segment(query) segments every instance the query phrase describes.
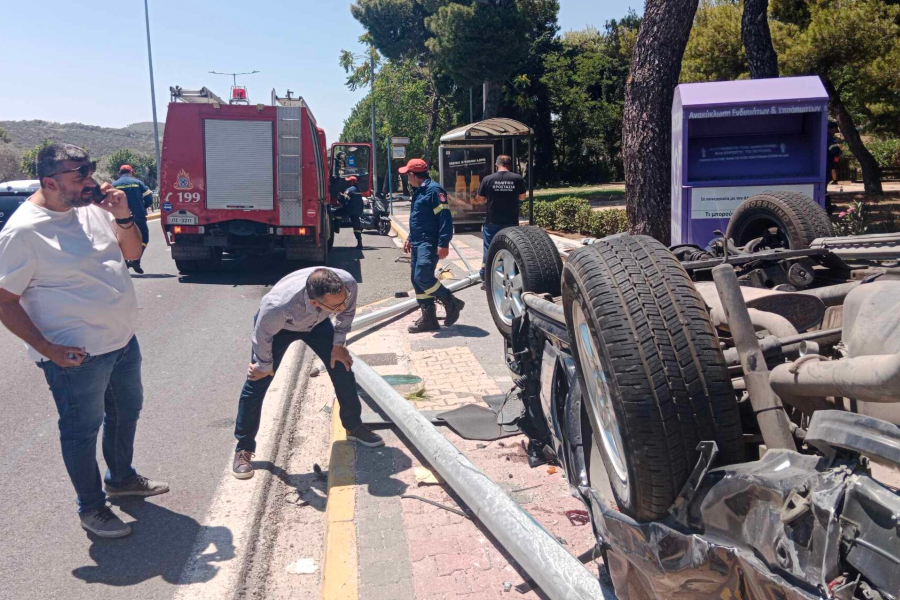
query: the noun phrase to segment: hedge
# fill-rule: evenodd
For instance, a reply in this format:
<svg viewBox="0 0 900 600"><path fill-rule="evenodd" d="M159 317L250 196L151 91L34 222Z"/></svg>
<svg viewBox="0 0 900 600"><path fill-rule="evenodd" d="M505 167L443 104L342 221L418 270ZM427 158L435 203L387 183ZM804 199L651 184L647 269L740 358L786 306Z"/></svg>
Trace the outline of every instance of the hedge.
<svg viewBox="0 0 900 600"><path fill-rule="evenodd" d="M534 214L535 224L545 229L569 233L579 233L586 236L599 238L627 231L627 224L626 211L622 209L609 209L598 211L592 210L587 200L575 197L564 197L551 202L534 202Z"/></svg>

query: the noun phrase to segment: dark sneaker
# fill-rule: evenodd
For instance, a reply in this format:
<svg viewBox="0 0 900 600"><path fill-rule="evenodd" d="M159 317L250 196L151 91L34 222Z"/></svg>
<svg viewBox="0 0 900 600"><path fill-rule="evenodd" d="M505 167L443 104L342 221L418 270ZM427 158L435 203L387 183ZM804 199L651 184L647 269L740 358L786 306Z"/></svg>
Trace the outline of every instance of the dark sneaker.
<svg viewBox="0 0 900 600"><path fill-rule="evenodd" d="M455 297L451 297L450 302L445 305L446 314L444 324L448 327L454 325L458 320L461 312L465 305L465 302Z"/></svg>
<svg viewBox="0 0 900 600"><path fill-rule="evenodd" d="M134 271L139 274L144 274L144 270L142 268L139 260L137 261L133 261L132 265L131 265Z"/></svg>
<svg viewBox="0 0 900 600"><path fill-rule="evenodd" d="M116 487L108 485L104 485L106 493L109 498L125 497L127 496L148 497L163 494L169 492L169 486L166 482L154 481L142 476L138 476L131 484L123 487Z"/></svg>
<svg viewBox="0 0 900 600"><path fill-rule="evenodd" d="M440 325L437 319L436 307L432 305L426 308L422 308L422 316L412 325L408 329L408 333L419 333L440 330Z"/></svg>
<svg viewBox="0 0 900 600"><path fill-rule="evenodd" d="M104 505L103 507L87 513L80 515L81 526L86 530L102 538L119 538L127 536L132 532L131 527L123 522L108 506Z"/></svg>
<svg viewBox="0 0 900 600"><path fill-rule="evenodd" d="M354 429L347 432L347 440L350 441L357 442L368 447L374 448L383 446L384 442L383 438L368 427L364 425L360 425Z"/></svg>
<svg viewBox="0 0 900 600"><path fill-rule="evenodd" d="M251 461L254 454L245 450L238 450L235 454L232 471L233 476L238 479L248 479L253 477L254 473L254 468Z"/></svg>

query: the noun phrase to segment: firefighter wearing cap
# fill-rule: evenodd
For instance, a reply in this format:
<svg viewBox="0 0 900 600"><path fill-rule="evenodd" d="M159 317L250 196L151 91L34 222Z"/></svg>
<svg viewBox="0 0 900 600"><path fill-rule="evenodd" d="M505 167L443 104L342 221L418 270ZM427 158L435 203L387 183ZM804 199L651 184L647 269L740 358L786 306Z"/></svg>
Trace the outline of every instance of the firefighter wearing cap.
<svg viewBox="0 0 900 600"><path fill-rule="evenodd" d="M357 243L356 249L363 249L362 236L362 227L360 219L363 212L363 200L360 192L356 185L358 181L356 176L351 176L344 179L351 185L342 194L343 212L351 222Z"/></svg>
<svg viewBox="0 0 900 600"><path fill-rule="evenodd" d="M152 191L141 181L133 176L133 166L125 164L119 168L119 178L112 184L115 188L125 192L130 210L134 216L134 222L140 231L142 238L142 245L145 250L149 241L149 231L147 223L147 209L151 207L153 202ZM135 273L144 274L140 258L133 261L126 261L128 267L134 269Z"/></svg>
<svg viewBox="0 0 900 600"><path fill-rule="evenodd" d="M452 219L447 201L447 193L442 187L430 179L426 162L421 159L413 159L398 171L407 175L410 186L414 188L410 212L409 235L403 250L411 255L412 281L422 313L420 319L408 329L410 333L440 330L434 300L440 301L446 309L445 326L451 326L457 321L464 304L437 280L435 272L439 259L445 259L449 253L449 246L453 233Z"/></svg>

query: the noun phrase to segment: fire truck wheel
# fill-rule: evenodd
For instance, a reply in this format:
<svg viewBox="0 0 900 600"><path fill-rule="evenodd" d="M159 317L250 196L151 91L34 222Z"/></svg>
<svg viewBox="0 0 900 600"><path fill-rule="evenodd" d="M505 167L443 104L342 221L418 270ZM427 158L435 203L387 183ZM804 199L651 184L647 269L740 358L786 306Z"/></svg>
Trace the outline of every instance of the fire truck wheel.
<svg viewBox="0 0 900 600"><path fill-rule="evenodd" d="M736 399L718 339L702 300L679 261L659 242L647 236L617 235L601 239L572 253L563 267L562 292L568 335L588 417L583 438L592 447L585 449L591 486L602 496L604 489L610 490L621 511L641 521L663 518L698 460L698 442L715 440L723 464L743 460L742 432Z"/></svg>
<svg viewBox="0 0 900 600"><path fill-rule="evenodd" d="M562 261L558 250L552 240L543 229L533 226L505 228L495 235L488 250L485 271L485 289L492 317L498 329L507 338L511 337L513 319L521 315L524 309L521 298L524 291L556 296L560 295L560 277L562 270Z"/></svg>
<svg viewBox="0 0 900 600"><path fill-rule="evenodd" d="M729 220L726 236L734 240L736 246L743 246L756 238L765 238L759 249L774 248L782 248L795 250L808 248L812 241L818 237L834 237L834 229L827 212L808 196L798 192L768 191L748 198L741 203ZM774 228L775 236L769 233Z"/></svg>
<svg viewBox="0 0 900 600"><path fill-rule="evenodd" d="M196 272L200 270L199 261L195 260L175 260L175 264L178 271L183 274L191 273Z"/></svg>

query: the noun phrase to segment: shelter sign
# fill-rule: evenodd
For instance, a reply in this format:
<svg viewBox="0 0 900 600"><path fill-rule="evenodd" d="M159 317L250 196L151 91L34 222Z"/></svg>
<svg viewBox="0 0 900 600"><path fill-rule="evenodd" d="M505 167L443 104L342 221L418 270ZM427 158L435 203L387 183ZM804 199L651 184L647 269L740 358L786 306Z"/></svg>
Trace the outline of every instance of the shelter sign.
<svg viewBox="0 0 900 600"><path fill-rule="evenodd" d="M448 192L450 209L454 219L468 219L472 217L483 217L486 212L486 205L477 201L476 196L482 180L493 172L494 156L494 145L454 145L440 147L440 170L441 184Z"/></svg>

